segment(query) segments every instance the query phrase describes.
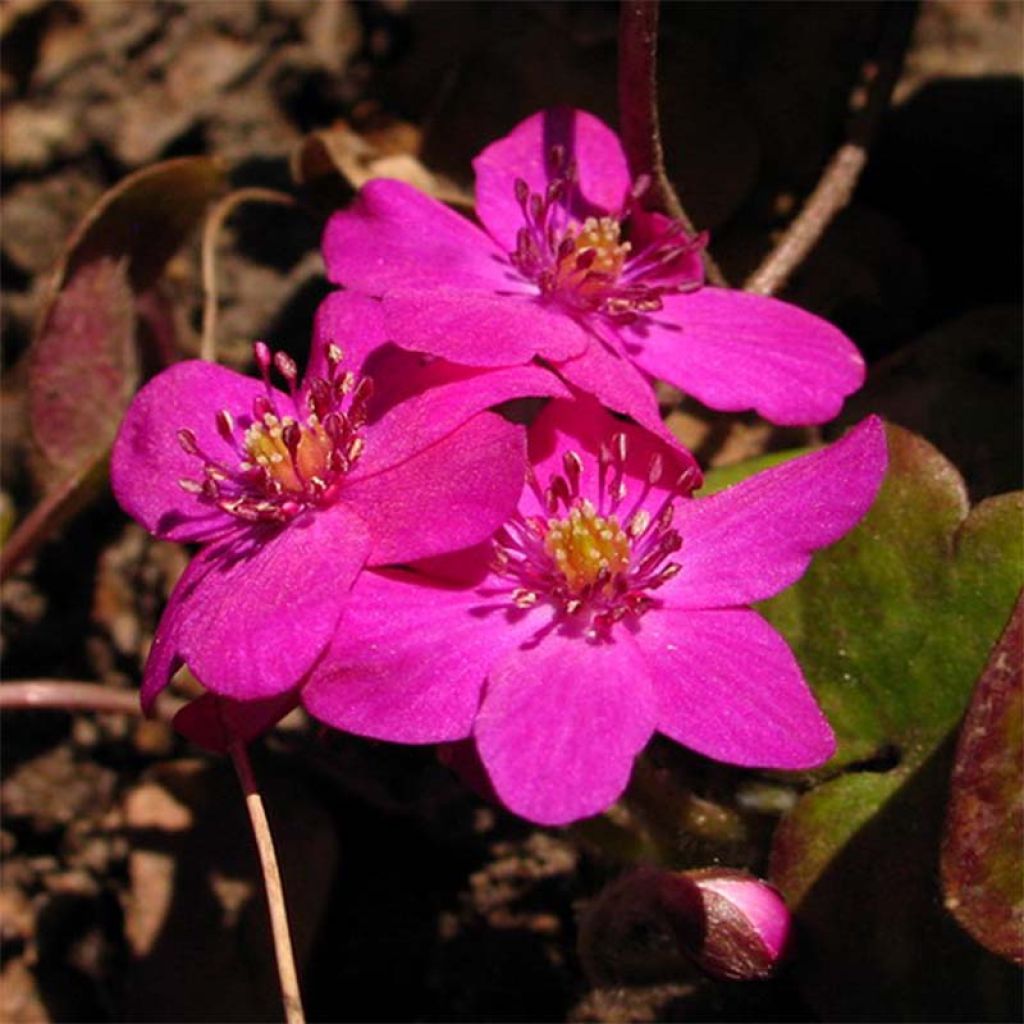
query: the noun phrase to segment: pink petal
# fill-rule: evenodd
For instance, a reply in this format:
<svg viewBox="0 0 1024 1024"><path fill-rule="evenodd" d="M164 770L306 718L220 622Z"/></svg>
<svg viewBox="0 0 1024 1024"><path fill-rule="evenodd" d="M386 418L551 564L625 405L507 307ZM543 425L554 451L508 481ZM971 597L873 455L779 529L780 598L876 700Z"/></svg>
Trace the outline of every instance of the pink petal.
<svg viewBox="0 0 1024 1024"><path fill-rule="evenodd" d="M588 331L558 304L549 304L534 295L478 288L470 289L440 283L433 287L389 291L383 304L389 334L401 346L425 352L468 366L505 366L528 362L535 354L557 363L583 352L591 340Z"/></svg>
<svg viewBox="0 0 1024 1024"><path fill-rule="evenodd" d="M623 631L609 643L594 644L581 637L552 632L537 644L511 652L493 668L474 730L477 746L491 781L503 804L515 813L544 825L560 825L601 812L620 796L628 781L634 758L648 740L655 725L656 703L647 668L631 637Z"/></svg>
<svg viewBox="0 0 1024 1024"><path fill-rule="evenodd" d="M321 245L330 281L378 297L396 288L464 287L490 290L509 288L507 277L510 271L505 255L479 227L411 186L390 179L367 182L350 208L333 214L327 224Z"/></svg>
<svg viewBox="0 0 1024 1024"><path fill-rule="evenodd" d="M409 373L421 385L419 393L396 405L365 430L366 447L365 454L352 472L352 482L391 467L423 451L461 426L478 413L512 399L533 396L551 396L570 397L570 392L554 374L538 366L520 366L473 373L463 370L457 377L451 364L437 362Z"/></svg>
<svg viewBox="0 0 1024 1024"><path fill-rule="evenodd" d="M202 479L202 460L183 451L177 434L183 427L193 431L201 450L235 468L240 458L232 446L223 440L215 427L216 412L226 408L237 418L250 414L254 397L266 393L262 382L217 365L197 360L174 365L148 382L134 398L124 418L112 451L111 482L115 496L126 512L159 537L180 541L202 541L237 526L237 520L180 488L179 479ZM292 402L283 395L275 396L289 410Z"/></svg>
<svg viewBox="0 0 1024 1024"><path fill-rule="evenodd" d="M271 729L298 704L298 695L294 690L284 694L262 700L238 702L207 693L192 701L174 716L173 726L180 734L208 751L225 754L234 742L248 743Z"/></svg>
<svg viewBox="0 0 1024 1024"><path fill-rule="evenodd" d="M860 387L864 379L864 362L854 345L836 327L798 307L780 301L734 290L706 287L690 294L664 296L664 310L619 331L624 347L641 369L690 393L711 408L732 411L752 408L770 421L781 424L823 423L838 414L845 397Z"/></svg>
<svg viewBox="0 0 1024 1024"><path fill-rule="evenodd" d="M365 524L341 503L319 513L306 513L279 530L253 529L240 541L213 544L199 551L176 589L174 597L178 655L209 690L232 699L249 700L273 696L295 687L329 643L349 587L362 566L371 545Z"/></svg>
<svg viewBox="0 0 1024 1024"><path fill-rule="evenodd" d="M378 301L356 292L336 291L326 297L317 309L314 320L313 339L303 384L303 394L313 378L327 376L326 348L329 343L335 344L343 353L342 368L360 376L367 373L366 364L373 354L389 341L382 312Z"/></svg>
<svg viewBox="0 0 1024 1024"><path fill-rule="evenodd" d="M541 488L546 488L553 476L564 474L564 456L567 451L575 452L582 461L580 492L602 508L600 480L599 454L602 446L608 446L615 435L622 434L626 440L626 455L624 477L626 492L623 507L630 511L638 499L644 507L657 509L668 496L675 493L675 483L684 475L690 486L698 486L701 480L700 472L692 455L676 442L629 423L614 419L590 396L582 396L573 402L556 400L549 403L529 429L529 459ZM525 514L547 514L536 500L532 488L526 488L519 509ZM661 476L653 486L648 482L652 461L657 457L662 463Z"/></svg>
<svg viewBox="0 0 1024 1024"><path fill-rule="evenodd" d="M528 626L513 620L503 602L495 605L472 589L441 587L410 572L364 573L355 586L340 622L334 643L301 692L304 705L312 715L331 726L360 735L403 743L429 743L456 740L469 736L487 673L493 663L522 639Z"/></svg>
<svg viewBox="0 0 1024 1024"><path fill-rule="evenodd" d="M469 547L491 535L513 512L525 479L525 441L523 429L487 411L476 415L458 430L395 467L348 482L342 493L343 500L373 527L373 544L370 565L396 564Z"/></svg>
<svg viewBox="0 0 1024 1024"><path fill-rule="evenodd" d="M713 759L745 766L795 770L815 767L825 762L836 749L832 730L816 702L789 647L779 634L755 612L743 609L699 611L666 607L650 611L641 619L636 641L646 658L658 698L657 730L675 741Z"/></svg>
<svg viewBox="0 0 1024 1024"><path fill-rule="evenodd" d="M651 382L639 372L629 360L612 351L605 343L595 337L581 355L558 364L557 369L560 375L576 388L597 398L602 404L615 411L630 416L634 421L659 434L665 430L655 394Z"/></svg>
<svg viewBox="0 0 1024 1024"><path fill-rule="evenodd" d="M814 551L835 542L856 525L872 504L885 473L887 458L884 428L878 417L869 417L832 445L757 474L717 494L679 504L675 522L684 542L677 559L683 568L660 592L670 605L689 608L711 608L744 605L772 596L799 579L806 569Z"/></svg>
<svg viewBox="0 0 1024 1024"><path fill-rule="evenodd" d="M514 193L515 180L522 177L533 192L543 195L551 178L549 157L553 146L562 146L569 157L576 158L580 187L569 208L576 218L619 212L631 183L627 162L618 137L604 122L586 112L569 108L552 108L538 113L523 121L508 134L483 150L474 161L477 215L504 251L512 251L516 245L516 233L525 221Z"/></svg>

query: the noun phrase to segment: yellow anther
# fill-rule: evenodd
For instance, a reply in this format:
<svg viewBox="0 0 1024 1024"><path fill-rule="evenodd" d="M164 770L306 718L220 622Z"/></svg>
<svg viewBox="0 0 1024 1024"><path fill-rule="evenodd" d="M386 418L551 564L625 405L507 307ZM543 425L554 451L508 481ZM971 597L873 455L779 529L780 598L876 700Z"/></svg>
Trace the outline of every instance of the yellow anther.
<svg viewBox="0 0 1024 1024"><path fill-rule="evenodd" d="M549 520L544 544L558 571L562 573L571 593L577 593L587 586L594 583L603 572L611 578L629 568L630 542L615 516L606 518L599 515L591 502L584 500L571 508L563 520Z"/></svg>

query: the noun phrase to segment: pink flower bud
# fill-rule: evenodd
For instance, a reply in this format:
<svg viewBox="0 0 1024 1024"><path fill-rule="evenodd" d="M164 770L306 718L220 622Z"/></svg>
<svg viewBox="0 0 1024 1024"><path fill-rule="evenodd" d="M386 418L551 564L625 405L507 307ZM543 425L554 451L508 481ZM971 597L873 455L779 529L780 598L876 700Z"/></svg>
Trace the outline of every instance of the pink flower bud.
<svg viewBox="0 0 1024 1024"><path fill-rule="evenodd" d="M697 964L713 976L738 980L752 980L769 977L786 951L790 934L791 918L783 899L774 887L744 872L711 868L687 872L681 877L695 884L700 895L703 920L696 925L691 914L674 916L677 934L685 950Z"/></svg>

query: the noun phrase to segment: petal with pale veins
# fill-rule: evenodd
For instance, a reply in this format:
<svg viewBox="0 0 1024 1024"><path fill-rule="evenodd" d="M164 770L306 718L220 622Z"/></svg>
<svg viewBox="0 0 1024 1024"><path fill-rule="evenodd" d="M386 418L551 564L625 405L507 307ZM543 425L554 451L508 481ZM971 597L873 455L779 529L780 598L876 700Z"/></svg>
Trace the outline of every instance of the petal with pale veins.
<svg viewBox="0 0 1024 1024"><path fill-rule="evenodd" d="M611 643L591 643L583 637L554 631L537 643L508 653L492 670L474 730L478 751L498 796L510 810L540 824L560 825L601 812L620 796L630 776L634 759L650 738L656 722L656 702L647 666L628 633L617 634Z"/></svg>
<svg viewBox="0 0 1024 1024"><path fill-rule="evenodd" d="M641 621L636 640L648 664L658 701L657 730L671 739L712 759L745 766L794 770L810 769L824 763L836 749L833 732L804 680L801 670L785 641L765 620L751 610L694 611L668 607L649 612Z"/></svg>

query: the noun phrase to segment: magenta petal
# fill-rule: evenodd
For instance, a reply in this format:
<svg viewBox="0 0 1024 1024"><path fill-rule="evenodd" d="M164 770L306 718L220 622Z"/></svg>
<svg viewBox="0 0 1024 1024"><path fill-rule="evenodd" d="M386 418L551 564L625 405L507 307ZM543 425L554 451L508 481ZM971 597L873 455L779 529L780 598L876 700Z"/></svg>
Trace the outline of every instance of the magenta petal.
<svg viewBox="0 0 1024 1024"><path fill-rule="evenodd" d="M112 451L111 482L115 496L126 512L159 537L180 541L202 541L238 524L236 519L182 490L179 479L202 479L202 460L185 452L178 441L178 432L185 427L193 432L201 450L235 468L239 459L237 452L217 432L215 417L219 409L227 409L236 417L250 414L254 397L266 393L263 383L217 365L197 360L174 365L148 382L135 397L125 415ZM284 408L291 408L290 399L277 395Z"/></svg>
<svg viewBox="0 0 1024 1024"><path fill-rule="evenodd" d="M874 500L888 464L884 428L878 417L869 417L832 445L764 471L714 495L679 504L675 522L684 542L678 559L682 571L660 591L668 604L689 608L716 608L745 605L774 595L799 578L807 568L814 551L837 541L861 519Z"/></svg>
<svg viewBox="0 0 1024 1024"><path fill-rule="evenodd" d="M370 546L364 522L343 504L318 513L307 513L275 532L255 529L239 542L211 544L199 552L174 593L182 612L177 641L178 653L209 691L241 701L274 696L294 687L328 645L348 590L363 564Z"/></svg>
<svg viewBox="0 0 1024 1024"><path fill-rule="evenodd" d="M352 206L333 215L327 224L321 245L330 281L377 297L395 288L412 287L427 289L435 287L507 288L506 275L509 271L505 255L479 227L411 186L392 180L375 180L365 184Z"/></svg>
<svg viewBox="0 0 1024 1024"><path fill-rule="evenodd" d="M491 535L511 514L522 490L526 471L524 429L508 422L493 413L479 413L458 430L403 463L373 475L348 482L342 496L373 528L373 545L369 561L372 566L400 563L467 548Z"/></svg>
<svg viewBox="0 0 1024 1024"><path fill-rule="evenodd" d="M630 416L634 421L659 434L665 430L655 394L650 382L634 366L630 361L614 353L599 338L593 338L588 347L582 354L559 364L556 369L564 379L580 390L597 398L602 404L615 411Z"/></svg>
<svg viewBox="0 0 1024 1024"><path fill-rule="evenodd" d="M664 296L664 310L619 331L626 350L643 370L691 394L711 408L729 411L753 409L770 421L781 424L823 423L838 414L845 397L860 387L864 379L864 363L855 346L835 326L797 307L777 300L733 290L705 287L691 294Z"/></svg>
<svg viewBox="0 0 1024 1024"><path fill-rule="evenodd" d="M515 250L517 230L523 226L523 216L513 190L516 178L526 180L531 192L543 195L551 178L549 160L552 147L559 146L577 162L579 177L578 193L568 207L576 219L621 211L631 181L626 158L618 137L604 122L586 112L569 108L554 108L537 113L519 124L507 135L488 146L475 159L477 215L505 251Z"/></svg>
<svg viewBox="0 0 1024 1024"><path fill-rule="evenodd" d="M353 589L331 648L311 675L301 694L308 712L333 727L364 736L404 743L427 743L451 741L468 737L478 708L485 678L493 662L515 646L528 628L522 622L512 623L505 608L489 604L473 590L437 586L409 572L364 573Z"/></svg>
<svg viewBox="0 0 1024 1024"><path fill-rule="evenodd" d="M609 446L614 436L622 434L626 442L626 459L624 464L625 508L630 509L639 498L644 507L656 511L669 495L676 493L675 483L684 476L689 486L698 486L702 477L693 456L676 442L629 423L614 419L595 399L582 395L574 401L555 400L548 404L529 429L529 459L541 488L546 488L551 478L564 473L564 454L573 450L580 458L582 466L580 493L601 507L599 455L602 446ZM526 514L548 515L537 501L532 489L526 488L520 508ZM654 457L662 459L662 475L654 485L649 485L649 472Z"/></svg>
<svg viewBox="0 0 1024 1024"><path fill-rule="evenodd" d="M529 365L468 374L452 375L451 381L433 386L393 407L376 422L365 428L366 452L351 475L352 482L377 473L410 458L451 433L478 413L512 399L533 396L570 397L570 392L554 374L538 366ZM454 367L435 364L412 374L424 385L444 379L442 375L431 372L436 366L451 371Z"/></svg>
<svg viewBox="0 0 1024 1024"><path fill-rule="evenodd" d="M335 344L343 353L342 368L360 375L366 373L365 364L372 354L389 341L380 302L359 293L346 291L335 291L326 297L317 309L314 320L313 341L303 383L303 392L313 378L329 376L325 349L329 343Z"/></svg>
<svg viewBox="0 0 1024 1024"><path fill-rule="evenodd" d="M560 825L601 812L620 796L629 779L634 758L647 742L655 726L656 704L648 670L631 636L622 632L611 643L593 644L580 637L554 632L534 646L513 651L493 668L474 731L479 753L501 802L516 814L545 825Z"/></svg>
<svg viewBox="0 0 1024 1024"><path fill-rule="evenodd" d="M247 743L271 729L298 704L297 692L291 691L281 695L257 701L234 701L209 693L204 694L181 709L173 718L174 728L192 742L212 752L226 753L234 742Z"/></svg>
<svg viewBox="0 0 1024 1024"><path fill-rule="evenodd" d="M591 339L586 329L557 305L547 304L530 294L466 289L440 284L433 289L393 290L386 295L383 304L389 333L397 344L469 366L506 366L527 362L536 354L557 363L583 352Z"/></svg>
<svg viewBox="0 0 1024 1024"><path fill-rule="evenodd" d="M642 618L636 641L646 657L658 699L658 731L685 746L716 760L745 766L793 770L808 769L824 763L834 753L835 741L831 728L815 700L790 649L780 635L756 613L750 610L694 611L669 607L653 610Z"/></svg>

